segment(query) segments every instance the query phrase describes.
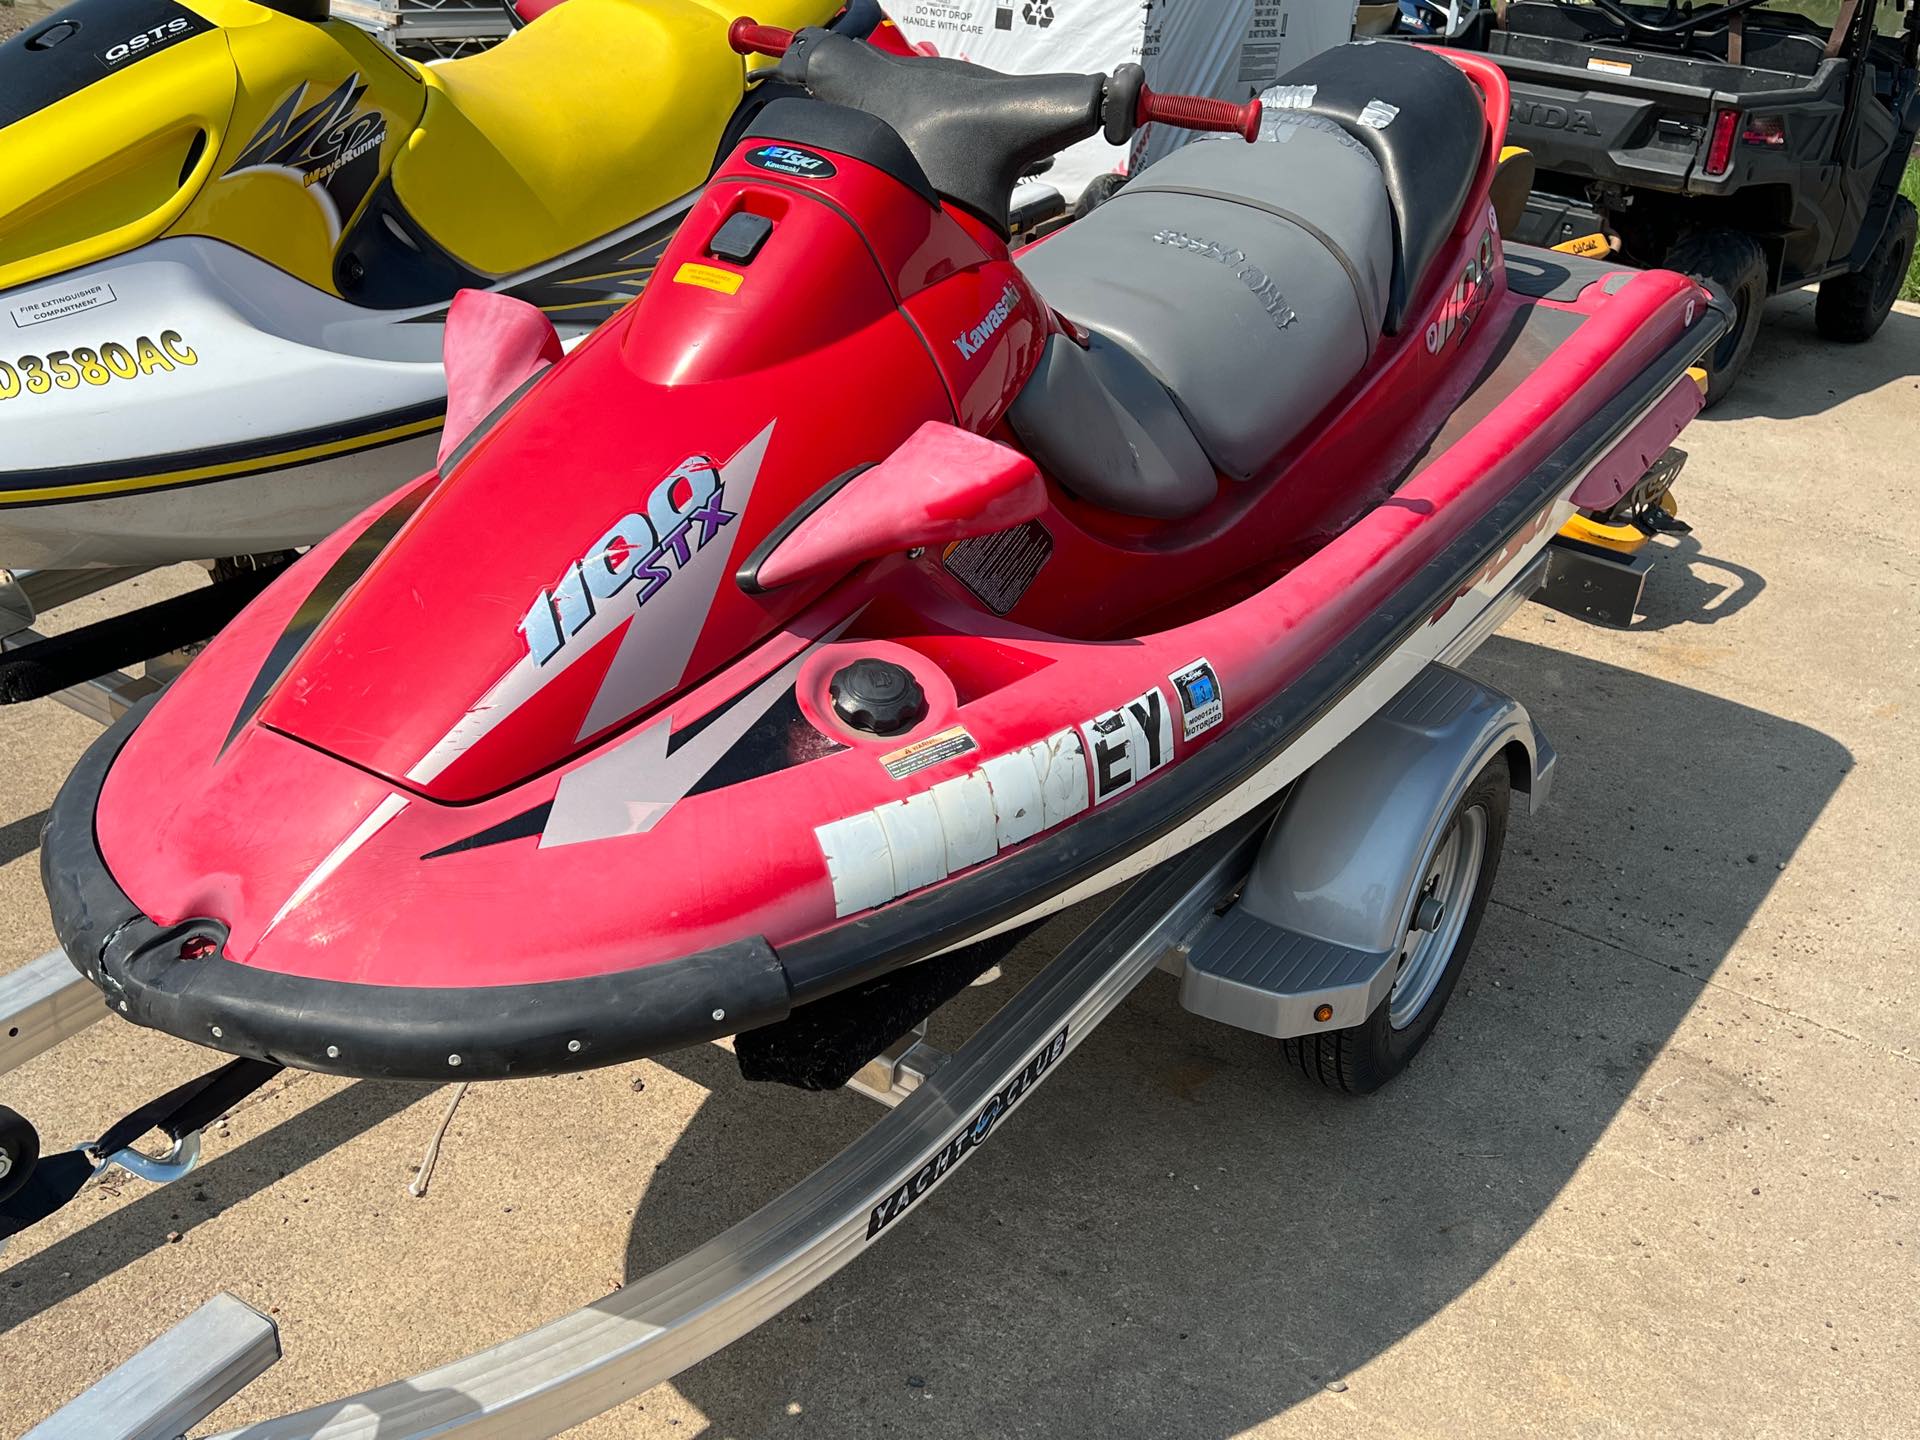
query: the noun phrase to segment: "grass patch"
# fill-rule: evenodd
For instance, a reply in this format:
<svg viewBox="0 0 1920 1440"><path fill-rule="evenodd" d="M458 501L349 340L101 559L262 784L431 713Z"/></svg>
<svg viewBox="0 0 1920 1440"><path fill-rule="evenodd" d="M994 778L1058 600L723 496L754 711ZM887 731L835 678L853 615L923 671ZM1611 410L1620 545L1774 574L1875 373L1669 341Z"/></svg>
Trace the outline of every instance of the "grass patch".
<svg viewBox="0 0 1920 1440"><path fill-rule="evenodd" d="M1920 206L1920 156L1909 162L1901 186L1902 193ZM1902 289L1901 298L1912 301L1920 301L1920 250L1917 250Z"/></svg>

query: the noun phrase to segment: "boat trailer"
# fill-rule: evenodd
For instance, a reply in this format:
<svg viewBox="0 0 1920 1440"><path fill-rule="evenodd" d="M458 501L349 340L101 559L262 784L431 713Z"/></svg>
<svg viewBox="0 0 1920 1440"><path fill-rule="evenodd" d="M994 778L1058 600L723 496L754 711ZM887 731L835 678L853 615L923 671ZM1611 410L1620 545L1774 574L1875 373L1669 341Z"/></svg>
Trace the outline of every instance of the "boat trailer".
<svg viewBox="0 0 1920 1440"><path fill-rule="evenodd" d="M889 1233L962 1165L1156 967L1177 975L1186 1010L1283 1040L1360 1024L1397 994L1427 937L1459 932L1466 897L1436 890L1448 819L1477 776L1504 759L1512 785L1537 811L1548 793L1555 754L1519 702L1453 670L1542 584L1550 558L1540 552L1488 607L1427 647L1405 648L1311 722L1304 735L1240 788L1233 811L1194 818L1156 844L1115 899L951 1055L925 1040L926 1020L869 1059L848 1083L889 1108L869 1130L792 1189L688 1254L563 1317L452 1363L344 1400L226 1432L219 1440L498 1440L555 1435L675 1376L799 1300ZM222 1292L35 1428L24 1440L177 1440L281 1358L275 1322ZM162 1184L188 1173L198 1156L198 1130L280 1068L242 1058L137 1109L92 1144L39 1159L39 1137L22 1117L0 1105L0 1197L0 1241L52 1209L21 1204L57 1168L67 1197L110 1166ZM99 991L57 950L0 979L0 1075L107 1016ZM1003 924L1002 934L1126 878L1109 873ZM156 1125L175 1142L159 1157L131 1147ZM1310 891L1328 906L1319 916L1289 912L1289 897Z"/></svg>

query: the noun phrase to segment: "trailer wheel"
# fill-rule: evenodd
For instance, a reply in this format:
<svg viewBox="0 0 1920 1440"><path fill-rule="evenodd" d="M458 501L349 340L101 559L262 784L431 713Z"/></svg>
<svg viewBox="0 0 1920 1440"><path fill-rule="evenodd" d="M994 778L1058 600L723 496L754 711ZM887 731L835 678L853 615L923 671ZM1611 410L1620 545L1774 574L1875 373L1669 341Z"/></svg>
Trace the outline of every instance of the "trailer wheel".
<svg viewBox="0 0 1920 1440"><path fill-rule="evenodd" d="M1768 273L1765 253L1753 236L1726 228L1691 231L1675 243L1661 262L1664 267L1691 275L1734 310L1734 319L1726 335L1702 361L1709 377L1704 404L1709 409L1728 395L1755 344L1767 295Z"/></svg>
<svg viewBox="0 0 1920 1440"><path fill-rule="evenodd" d="M1504 845L1512 776L1505 754L1496 754L1487 762L1458 801L1426 870L1392 990L1363 1023L1349 1028L1281 1040L1284 1060L1308 1078L1351 1094L1370 1094L1405 1069L1432 1033L1451 994L1477 932Z"/></svg>
<svg viewBox="0 0 1920 1440"><path fill-rule="evenodd" d="M1900 195L1865 267L1820 283L1815 311L1816 328L1825 339L1855 344L1870 339L1886 321L1913 258L1920 215L1912 201Z"/></svg>
<svg viewBox="0 0 1920 1440"><path fill-rule="evenodd" d="M33 1126L23 1117L8 1107L0 1106L0 1203L10 1198L29 1180L40 1153L39 1137Z"/></svg>

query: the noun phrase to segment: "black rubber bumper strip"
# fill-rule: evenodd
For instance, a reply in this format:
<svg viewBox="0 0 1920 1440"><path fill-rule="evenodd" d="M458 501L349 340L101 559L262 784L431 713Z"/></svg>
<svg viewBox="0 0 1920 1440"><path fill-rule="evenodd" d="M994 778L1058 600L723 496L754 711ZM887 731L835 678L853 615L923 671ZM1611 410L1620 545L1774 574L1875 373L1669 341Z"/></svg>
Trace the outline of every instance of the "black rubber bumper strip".
<svg viewBox="0 0 1920 1440"><path fill-rule="evenodd" d="M63 786L50 813L41 847L42 873L58 938L75 967L102 990L110 1009L131 1021L240 1056L317 1071L367 1077L442 1081L510 1078L569 1072L624 1062L775 1022L791 1010L789 987L778 957L760 936L612 974L553 982L485 987L377 986L290 976L225 959L225 928L205 919L163 928L143 914L115 882L97 846L93 818L107 772L151 701L135 707L92 745ZM203 954L183 959L182 946L200 936L215 943Z"/></svg>

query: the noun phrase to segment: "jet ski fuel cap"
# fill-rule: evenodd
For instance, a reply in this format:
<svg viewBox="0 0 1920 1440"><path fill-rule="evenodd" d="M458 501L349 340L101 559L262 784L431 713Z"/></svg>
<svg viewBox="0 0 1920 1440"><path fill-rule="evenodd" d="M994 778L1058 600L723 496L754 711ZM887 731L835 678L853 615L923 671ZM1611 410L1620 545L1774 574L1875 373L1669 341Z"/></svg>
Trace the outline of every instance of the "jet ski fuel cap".
<svg viewBox="0 0 1920 1440"><path fill-rule="evenodd" d="M833 674L829 687L837 716L854 728L878 735L891 735L909 728L926 713L925 694L907 668L887 660L859 659Z"/></svg>

